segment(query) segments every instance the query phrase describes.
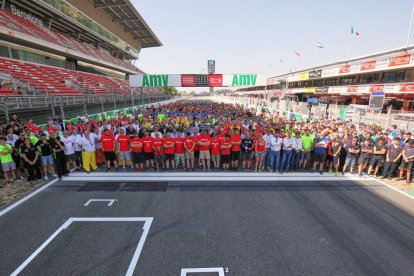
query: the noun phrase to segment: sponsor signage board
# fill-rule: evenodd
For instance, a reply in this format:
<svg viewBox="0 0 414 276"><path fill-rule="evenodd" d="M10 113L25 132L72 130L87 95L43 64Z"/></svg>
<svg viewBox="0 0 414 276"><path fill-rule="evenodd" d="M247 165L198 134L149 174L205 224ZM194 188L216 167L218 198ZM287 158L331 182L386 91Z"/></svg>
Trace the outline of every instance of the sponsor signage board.
<svg viewBox="0 0 414 276"><path fill-rule="evenodd" d="M222 74L209 74L208 77L208 86L211 87L219 87L223 86L223 78Z"/></svg>
<svg viewBox="0 0 414 276"><path fill-rule="evenodd" d="M215 60L208 60L208 73L210 74L214 74L215 72Z"/></svg>
<svg viewBox="0 0 414 276"><path fill-rule="evenodd" d="M320 78L321 78L322 74L322 69L318 69L320 70L309 71L309 79Z"/></svg>

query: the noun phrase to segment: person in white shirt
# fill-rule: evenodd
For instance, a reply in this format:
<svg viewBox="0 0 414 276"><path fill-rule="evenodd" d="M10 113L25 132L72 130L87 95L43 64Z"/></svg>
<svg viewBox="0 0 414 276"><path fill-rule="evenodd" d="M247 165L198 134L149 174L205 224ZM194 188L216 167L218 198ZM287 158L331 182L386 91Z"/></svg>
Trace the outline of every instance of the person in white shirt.
<svg viewBox="0 0 414 276"><path fill-rule="evenodd" d="M82 137L78 132L77 127L75 127L72 131L72 132L71 136L73 140L73 144L74 152L76 159L75 158L76 165L79 171L80 166L81 168L82 166L82 160L81 149L79 145L80 140Z"/></svg>
<svg viewBox="0 0 414 276"><path fill-rule="evenodd" d="M95 149L96 151L95 144L95 139L91 137L90 133L87 129L84 133L84 136L80 139L79 144L79 145L82 149L82 159L83 167L88 174L89 174L91 169L96 171L97 167L95 157Z"/></svg>
<svg viewBox="0 0 414 276"><path fill-rule="evenodd" d="M273 135L273 137L269 138L270 140L270 144L271 148L269 161L268 166L268 170L270 171L279 172L280 156L283 140L280 136L280 130L276 130Z"/></svg>
<svg viewBox="0 0 414 276"><path fill-rule="evenodd" d="M283 139L283 151L282 164L281 173L283 173L283 171L288 172L289 168L290 168L290 164L292 153L292 152L296 146L295 143L294 139L292 137L292 133L290 130L287 135L288 136Z"/></svg>
<svg viewBox="0 0 414 276"><path fill-rule="evenodd" d="M76 171L77 169L78 171L78 167L76 163L76 158L74 145L75 143L75 137L71 135L70 137L69 134L68 130L64 130L63 132L63 136L60 141L64 144L64 156L65 154L66 165L67 171L70 171L71 163Z"/></svg>
<svg viewBox="0 0 414 276"><path fill-rule="evenodd" d="M19 137L13 133L13 128L9 128L7 132L6 139L5 138L5 143L11 145L13 147L15 143L18 139Z"/></svg>
<svg viewBox="0 0 414 276"><path fill-rule="evenodd" d="M263 165L262 170L264 170L266 169L266 165L268 165L270 161L271 149L270 140L274 137L269 128L266 133L266 134L263 135L263 139L265 140L266 144L266 151L265 156L263 160Z"/></svg>
<svg viewBox="0 0 414 276"><path fill-rule="evenodd" d="M299 162L302 158L302 141L300 137L297 136L299 135L295 135L294 139L293 137L294 143L294 147L292 151L292 155L290 164L291 166L295 171L299 169ZM295 133L299 133L298 131Z"/></svg>

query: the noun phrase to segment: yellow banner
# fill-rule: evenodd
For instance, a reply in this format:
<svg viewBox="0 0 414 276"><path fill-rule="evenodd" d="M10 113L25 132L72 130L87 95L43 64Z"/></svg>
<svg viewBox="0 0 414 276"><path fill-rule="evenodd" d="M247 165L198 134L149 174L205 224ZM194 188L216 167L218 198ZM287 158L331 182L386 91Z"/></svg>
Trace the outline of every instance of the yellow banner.
<svg viewBox="0 0 414 276"><path fill-rule="evenodd" d="M304 88L304 93L315 93L315 89L317 88Z"/></svg>
<svg viewBox="0 0 414 276"><path fill-rule="evenodd" d="M299 80L308 80L309 78L309 72L303 72L305 73L300 73L299 76Z"/></svg>

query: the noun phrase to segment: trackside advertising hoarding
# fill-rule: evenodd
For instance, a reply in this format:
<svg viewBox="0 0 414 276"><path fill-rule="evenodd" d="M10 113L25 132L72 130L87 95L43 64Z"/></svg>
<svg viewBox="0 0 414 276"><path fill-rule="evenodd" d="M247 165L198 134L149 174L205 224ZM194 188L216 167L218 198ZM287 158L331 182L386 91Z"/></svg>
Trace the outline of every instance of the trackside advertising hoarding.
<svg viewBox="0 0 414 276"><path fill-rule="evenodd" d="M379 57L376 59L372 59L374 58L359 61L348 64L337 65L332 67L326 68L310 71L301 72L290 74L287 78L288 82L297 81L303 81L311 79L333 77L356 74L361 73L366 73L386 70L403 68L410 67L414 66L414 52L412 53L406 53L396 54L391 56Z"/></svg>
<svg viewBox="0 0 414 276"><path fill-rule="evenodd" d="M267 75L247 74L156 74L150 75L147 74L143 75L130 75L130 86L133 87L235 87L258 86L266 85L267 79Z"/></svg>

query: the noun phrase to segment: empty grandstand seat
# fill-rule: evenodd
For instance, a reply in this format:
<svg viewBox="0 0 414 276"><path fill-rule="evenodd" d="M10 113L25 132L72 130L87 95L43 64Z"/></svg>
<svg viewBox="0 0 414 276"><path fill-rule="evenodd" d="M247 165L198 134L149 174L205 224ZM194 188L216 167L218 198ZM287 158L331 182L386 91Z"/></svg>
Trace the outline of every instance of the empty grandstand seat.
<svg viewBox="0 0 414 276"><path fill-rule="evenodd" d="M83 95L82 89L90 93L102 95L107 94L130 94L130 89L128 81L105 76L60 68L36 64L0 57L0 71L10 75L15 78L28 83L36 89L49 94L62 95Z"/></svg>

